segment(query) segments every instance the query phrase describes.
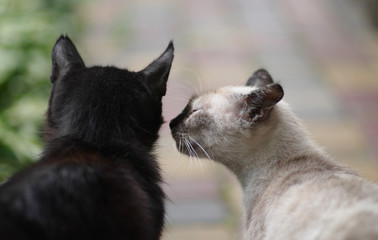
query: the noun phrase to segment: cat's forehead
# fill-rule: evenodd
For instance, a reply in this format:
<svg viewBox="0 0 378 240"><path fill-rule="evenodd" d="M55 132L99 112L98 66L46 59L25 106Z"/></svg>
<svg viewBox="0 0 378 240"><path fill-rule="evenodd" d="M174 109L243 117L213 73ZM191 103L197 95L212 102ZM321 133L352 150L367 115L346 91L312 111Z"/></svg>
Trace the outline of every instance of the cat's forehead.
<svg viewBox="0 0 378 240"><path fill-rule="evenodd" d="M209 92L193 98L192 99L191 101L190 101L193 107L197 107L208 106L216 104L222 104L226 103L226 95L220 94L215 93L217 92Z"/></svg>
<svg viewBox="0 0 378 240"><path fill-rule="evenodd" d="M235 96L241 96L246 95L257 89L256 87L244 86L230 86L211 91L206 93L198 96L193 97L190 102L191 102L193 106L206 105L225 105L230 103L230 99L234 97Z"/></svg>
<svg viewBox="0 0 378 240"><path fill-rule="evenodd" d="M220 89L220 92L223 92L225 94L239 94L246 95L259 88L248 86L229 86Z"/></svg>

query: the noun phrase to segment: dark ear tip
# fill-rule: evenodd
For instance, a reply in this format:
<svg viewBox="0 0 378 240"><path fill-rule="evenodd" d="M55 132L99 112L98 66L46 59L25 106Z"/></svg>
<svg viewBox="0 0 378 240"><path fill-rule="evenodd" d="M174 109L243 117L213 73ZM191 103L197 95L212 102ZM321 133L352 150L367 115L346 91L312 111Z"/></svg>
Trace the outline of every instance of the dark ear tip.
<svg viewBox="0 0 378 240"><path fill-rule="evenodd" d="M73 43L70 38L66 35L64 35L62 34L57 40L53 48L53 54L59 50L59 49L64 48L67 46L73 45Z"/></svg>
<svg viewBox="0 0 378 240"><path fill-rule="evenodd" d="M255 71L256 74L261 73L268 73L268 72L265 68L261 68Z"/></svg>
<svg viewBox="0 0 378 240"><path fill-rule="evenodd" d="M272 85L270 86L278 91L282 91L283 93L283 88L280 83L276 82L278 83L270 84Z"/></svg>
<svg viewBox="0 0 378 240"><path fill-rule="evenodd" d="M164 55L168 54L169 56L173 58L174 56L174 47L173 40L171 40L168 45L166 49L163 54Z"/></svg>
<svg viewBox="0 0 378 240"><path fill-rule="evenodd" d="M271 79L271 77L269 73L266 69L262 68L261 68L257 70L256 70L253 75L260 78L264 78Z"/></svg>
<svg viewBox="0 0 378 240"><path fill-rule="evenodd" d="M168 45L166 49L156 61L155 59L155 63L157 61L163 64L172 64L172 63L174 56L174 48L173 41L171 40Z"/></svg>
<svg viewBox="0 0 378 240"><path fill-rule="evenodd" d="M171 49L174 50L174 47L173 40L170 40L169 44L167 48L167 49Z"/></svg>
<svg viewBox="0 0 378 240"><path fill-rule="evenodd" d="M62 41L63 42L67 41L72 42L70 38L66 35L61 34L57 40L55 44L56 46L59 42L59 45Z"/></svg>
<svg viewBox="0 0 378 240"><path fill-rule="evenodd" d="M263 68L259 68L261 69L256 70L252 75L247 81L246 85L248 86L252 86L261 87L266 86L273 83L273 80L271 76L268 72L268 71Z"/></svg>
<svg viewBox="0 0 378 240"><path fill-rule="evenodd" d="M270 86L270 87L273 92L274 92L277 97L277 102L281 100L282 99L284 95L284 91L282 86L278 83L275 83Z"/></svg>
<svg viewBox="0 0 378 240"><path fill-rule="evenodd" d="M68 35L62 34L61 34L58 39L57 41L69 38Z"/></svg>
<svg viewBox="0 0 378 240"><path fill-rule="evenodd" d="M79 68L86 67L82 59L75 46L68 36L62 34L57 40L53 48L51 57L52 61L52 71L50 81L53 82L57 79L61 78L68 71L73 68Z"/></svg>

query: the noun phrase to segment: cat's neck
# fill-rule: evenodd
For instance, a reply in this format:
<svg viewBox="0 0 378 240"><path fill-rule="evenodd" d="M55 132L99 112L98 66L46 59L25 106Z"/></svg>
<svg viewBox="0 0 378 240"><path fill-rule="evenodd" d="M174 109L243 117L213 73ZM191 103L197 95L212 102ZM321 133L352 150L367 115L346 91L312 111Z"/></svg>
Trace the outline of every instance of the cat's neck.
<svg viewBox="0 0 378 240"><path fill-rule="evenodd" d="M271 180L272 172L276 169L276 165L297 157L310 154L323 154L321 149L312 141L298 120L285 103L280 103L275 108L270 117L271 124L264 126L270 130L264 131L261 137L265 139L256 146L252 144L243 146L243 151L237 155L238 160L238 164L232 164L228 167L235 173L239 180L246 195L250 198L255 197L259 192ZM232 162L231 158L225 162Z"/></svg>
<svg viewBox="0 0 378 240"><path fill-rule="evenodd" d="M230 158L224 161L228 167L235 173L242 187L245 212L244 220L249 218L259 198L274 178L280 165L291 160L299 157L313 155L313 154L325 156L321 149L312 141L298 120L285 103L279 103L272 112L270 118L270 122L264 131L262 131L260 137L264 139L257 146L253 144L242 146L243 151L223 156ZM242 140L248 144L248 141ZM237 156L237 161L234 160Z"/></svg>

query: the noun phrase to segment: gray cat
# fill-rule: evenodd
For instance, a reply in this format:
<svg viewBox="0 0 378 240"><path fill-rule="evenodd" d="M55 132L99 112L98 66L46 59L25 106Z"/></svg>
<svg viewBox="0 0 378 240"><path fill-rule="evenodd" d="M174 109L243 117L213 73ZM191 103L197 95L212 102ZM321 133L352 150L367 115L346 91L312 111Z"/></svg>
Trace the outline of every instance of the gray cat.
<svg viewBox="0 0 378 240"><path fill-rule="evenodd" d="M284 93L281 85L274 83L268 72L260 68L248 81L246 86L234 87L226 87L193 97L181 114L171 121L170 125L178 150L184 154L210 158L227 166L238 178L243 189L244 211L243 239L327 239L331 240L344 239L378 239L378 187L364 179L348 168L332 160L311 140L287 104L282 100Z"/></svg>

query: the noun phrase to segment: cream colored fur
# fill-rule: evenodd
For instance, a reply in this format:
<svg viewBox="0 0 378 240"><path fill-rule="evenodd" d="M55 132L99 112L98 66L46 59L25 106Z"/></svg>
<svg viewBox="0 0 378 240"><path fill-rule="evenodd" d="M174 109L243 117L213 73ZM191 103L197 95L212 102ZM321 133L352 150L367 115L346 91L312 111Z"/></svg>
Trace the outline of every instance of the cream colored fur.
<svg viewBox="0 0 378 240"><path fill-rule="evenodd" d="M242 186L244 206L243 240L274 239L325 239L329 240L348 239L378 239L378 187L359 176L350 169L339 164L326 155L309 137L296 117L285 102L281 101L273 107L268 118L255 124L251 124L246 117L246 110L242 102L245 94L254 91L257 87L226 87L200 96L193 99L191 105L192 112L178 124L172 132L180 151L187 154L197 155L201 157L208 157L227 166L238 178Z"/></svg>

